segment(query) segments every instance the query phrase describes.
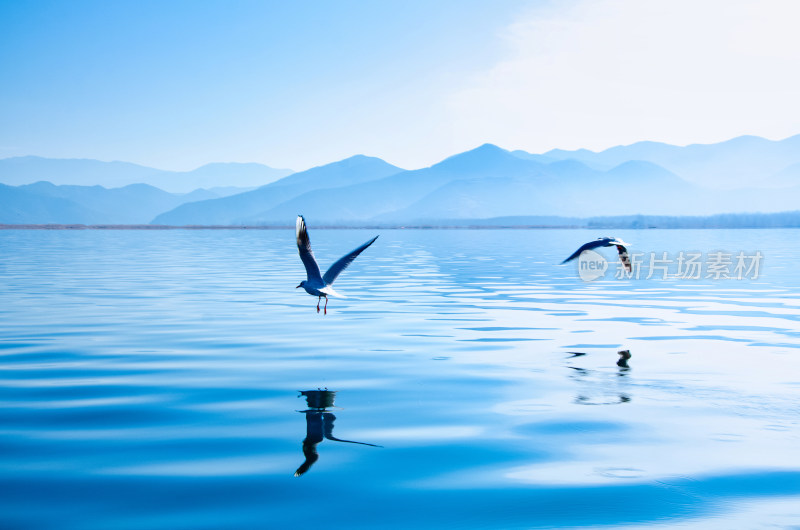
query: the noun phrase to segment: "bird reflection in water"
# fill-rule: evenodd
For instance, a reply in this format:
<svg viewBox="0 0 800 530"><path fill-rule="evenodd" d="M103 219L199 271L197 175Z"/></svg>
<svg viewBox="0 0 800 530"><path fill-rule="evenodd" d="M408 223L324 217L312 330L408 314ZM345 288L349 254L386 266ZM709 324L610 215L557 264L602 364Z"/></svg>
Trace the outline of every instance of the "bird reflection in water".
<svg viewBox="0 0 800 530"><path fill-rule="evenodd" d="M630 350L622 350L617 352L620 357L616 364L623 369L629 369L628 361L631 357Z"/></svg>
<svg viewBox="0 0 800 530"><path fill-rule="evenodd" d="M299 411L305 414L307 430L306 437L303 441L302 448L305 460L295 472L294 476L298 477L306 473L319 458L316 446L325 439L345 443L350 443L375 447L382 447L378 445L361 442L340 439L333 436L334 423L336 416L326 410L334 405L336 391L322 390L301 391L299 396L305 396L309 410Z"/></svg>
<svg viewBox="0 0 800 530"><path fill-rule="evenodd" d="M631 397L623 388L629 383L626 379L630 368L626 362L631 356L629 350L619 351L620 359L617 363L618 369L614 376L604 371L594 370L573 366L567 366L573 371L569 377L577 382L581 388L573 403L584 405L611 405L627 403L631 401ZM586 354L581 352L568 352L571 360Z"/></svg>

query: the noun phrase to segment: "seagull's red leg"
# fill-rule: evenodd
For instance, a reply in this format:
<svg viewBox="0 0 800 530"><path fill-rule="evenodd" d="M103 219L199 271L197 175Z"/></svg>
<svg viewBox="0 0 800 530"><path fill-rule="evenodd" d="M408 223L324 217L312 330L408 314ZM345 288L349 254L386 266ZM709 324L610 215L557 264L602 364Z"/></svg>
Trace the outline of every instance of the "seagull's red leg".
<svg viewBox="0 0 800 530"><path fill-rule="evenodd" d="M319 313L320 309L320 298L322 297L318 297L318 303L316 308L318 313Z"/></svg>
<svg viewBox="0 0 800 530"><path fill-rule="evenodd" d="M324 307L324 313L326 316L327 312L327 304L328 300L326 295L326 301Z"/></svg>

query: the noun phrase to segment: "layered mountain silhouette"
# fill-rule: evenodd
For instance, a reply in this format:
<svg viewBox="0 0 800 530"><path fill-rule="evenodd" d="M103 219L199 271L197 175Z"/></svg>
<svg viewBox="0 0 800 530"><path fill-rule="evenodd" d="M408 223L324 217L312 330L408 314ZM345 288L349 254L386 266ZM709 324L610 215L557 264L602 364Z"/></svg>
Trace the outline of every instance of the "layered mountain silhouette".
<svg viewBox="0 0 800 530"><path fill-rule="evenodd" d="M100 186L55 185L49 182L39 182L16 187L0 185L0 223L7 224L148 224L153 217L166 210L171 210L183 203L218 196L208 190L197 190L189 194L172 194L145 184L135 184L119 188L108 189Z"/></svg>
<svg viewBox="0 0 800 530"><path fill-rule="evenodd" d="M102 215L95 211L86 208L70 200L31 192L16 187L0 184L0 223L5 224L93 224L105 222Z"/></svg>
<svg viewBox="0 0 800 530"><path fill-rule="evenodd" d="M99 185L114 188L134 184L147 184L172 193L187 193L199 188L229 187L250 188L260 186L293 173L287 169L275 169L264 165L252 163L215 163L202 166L194 170L183 172L162 170L125 162L108 162L86 159L51 159L33 156L0 159L0 182L9 185L21 185L44 181L59 185L63 184L88 186Z"/></svg>
<svg viewBox="0 0 800 530"><path fill-rule="evenodd" d="M553 150L540 155L531 154L521 151L513 152L518 156L539 161L576 160L596 169L607 170L631 160L649 161L666 169L693 183L714 188L729 188L747 187L758 181L771 178L793 164L797 164L800 151L800 134L778 141L771 141L757 136L743 136L715 144L695 144L682 147L663 143L644 141L625 146L618 146L597 153L584 149L572 151ZM790 181L776 182L775 185L800 185L800 178ZM793 175L800 177L800 173L796 169Z"/></svg>
<svg viewBox="0 0 800 530"><path fill-rule="evenodd" d="M723 190L699 186L650 161L628 160L608 169L600 169L574 159L559 160L555 157L534 158L507 151L489 143L475 149L449 158L428 168L409 171L396 171L384 177L351 184L312 189L289 197L279 192L284 179L250 193L199 204L188 204L157 218L154 222L169 224L232 224L269 225L284 224L300 211L319 223L331 225L433 223L444 220L489 218L505 216L554 216L585 217L638 214L661 215L708 215L725 212L790 210L796 208L800 188L764 189L746 188ZM251 200L244 209L240 200ZM324 172L327 166L316 170Z"/></svg>
<svg viewBox="0 0 800 530"><path fill-rule="evenodd" d="M190 203L158 216L153 220L153 224L184 225L225 225L264 224L270 221L254 221L263 218L262 213L312 190L324 195L334 189L349 185L359 185L403 171L399 168L376 158L360 155L337 162L294 174L255 190L219 199ZM287 224L286 217L271 219L275 224ZM288 219L294 219L298 213L294 213Z"/></svg>
<svg viewBox="0 0 800 530"><path fill-rule="evenodd" d="M599 152L554 150L541 154L505 150L490 143L456 155L424 169L404 170L377 158L360 155L279 178L264 173L265 166L242 164L211 164L191 172L199 188L214 188L185 194L169 193L145 184L116 187L73 185L90 180L104 186L140 175L148 180L177 176L173 173L117 162L36 159L32 157L0 160L0 182L13 185L35 174L51 182L0 187L0 223L149 223L165 225L289 225L300 212L316 225L393 225L481 223L496 225L499 219L548 219L557 225L570 225L576 219L611 217L638 224L631 216L641 215L663 220L678 216L706 216L735 212L776 212L796 210L800 201L800 135L778 141L746 136L715 144L682 147L645 141ZM253 189L243 190L234 187L249 170Z"/></svg>

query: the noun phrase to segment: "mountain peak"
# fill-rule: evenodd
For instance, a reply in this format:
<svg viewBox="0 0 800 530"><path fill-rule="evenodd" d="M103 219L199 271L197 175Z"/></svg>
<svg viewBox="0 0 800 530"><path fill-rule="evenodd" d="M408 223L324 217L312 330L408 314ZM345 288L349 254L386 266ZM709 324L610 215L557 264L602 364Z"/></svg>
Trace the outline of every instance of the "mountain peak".
<svg viewBox="0 0 800 530"><path fill-rule="evenodd" d="M526 162L508 151L490 143L486 143L478 147L468 151L454 155L432 166L432 168L443 169L454 171L461 171L478 170L490 166L494 166L500 163L522 163Z"/></svg>
<svg viewBox="0 0 800 530"><path fill-rule="evenodd" d="M287 174L294 172L293 170L284 168L276 168L263 164L255 162L212 162L198 167L190 172L197 174L200 172L208 172L233 168L238 169L246 169L266 171L283 172Z"/></svg>
<svg viewBox="0 0 800 530"><path fill-rule="evenodd" d="M497 150L506 151L494 144L487 142L472 150Z"/></svg>
<svg viewBox="0 0 800 530"><path fill-rule="evenodd" d="M593 151L583 148L575 150L553 149L542 154L545 156L551 157L559 159L572 158L576 157L585 156L596 155L597 153Z"/></svg>
<svg viewBox="0 0 800 530"><path fill-rule="evenodd" d="M494 144L490 143L485 143L477 147L462 154L472 153L475 154L479 154L483 156L504 154L509 153L507 150L501 148Z"/></svg>
<svg viewBox="0 0 800 530"><path fill-rule="evenodd" d="M377 157L370 156L362 154L357 154L342 160L338 162L334 162L334 164L338 163L343 164L369 164L392 165L387 162Z"/></svg>
<svg viewBox="0 0 800 530"><path fill-rule="evenodd" d="M398 172L404 170L379 158L361 154L357 154L344 159L314 167L290 175L286 178L280 180L278 183L284 183L300 179L303 175L323 170L326 171L337 168L364 168L369 167L392 168Z"/></svg>
<svg viewBox="0 0 800 530"><path fill-rule="evenodd" d="M706 147L704 148L719 146L723 146L735 148L749 148L758 145L764 145L772 143L771 141L759 136L751 135L740 135L742 136L735 137L725 141L706 144L693 144L686 147Z"/></svg>

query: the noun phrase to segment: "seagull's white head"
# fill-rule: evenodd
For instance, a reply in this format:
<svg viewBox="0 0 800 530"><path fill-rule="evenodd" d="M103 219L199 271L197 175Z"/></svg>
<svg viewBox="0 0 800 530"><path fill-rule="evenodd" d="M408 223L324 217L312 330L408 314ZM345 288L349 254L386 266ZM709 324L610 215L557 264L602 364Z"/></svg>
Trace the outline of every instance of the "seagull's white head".
<svg viewBox="0 0 800 530"><path fill-rule="evenodd" d="M305 280L303 281L301 281L299 285L295 288L305 287L304 286L306 282Z"/></svg>

